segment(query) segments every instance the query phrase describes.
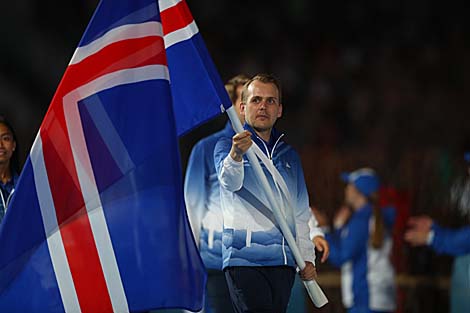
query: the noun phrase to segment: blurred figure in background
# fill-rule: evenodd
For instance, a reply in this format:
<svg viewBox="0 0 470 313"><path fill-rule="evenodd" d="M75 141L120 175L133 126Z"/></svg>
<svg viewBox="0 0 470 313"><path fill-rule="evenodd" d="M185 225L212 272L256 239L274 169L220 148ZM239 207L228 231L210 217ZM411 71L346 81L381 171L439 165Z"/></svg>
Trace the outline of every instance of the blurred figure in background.
<svg viewBox="0 0 470 313"><path fill-rule="evenodd" d="M222 136L232 137L234 133L231 125L228 121L224 129L199 141L194 147L191 153L188 165L184 184L186 205L190 222L196 242L199 248L200 254L208 273L207 290L205 312L223 313L232 311L232 305L224 274L222 270L222 244L221 246L223 223L222 210L220 204L220 193L214 160L214 149L217 142ZM242 123L244 123L244 117L240 115L241 91L244 85L248 80L247 76L240 74L229 80L225 86Z"/></svg>
<svg viewBox="0 0 470 313"><path fill-rule="evenodd" d="M436 223L428 216L411 217L408 224L410 228L405 235L405 240L413 246L428 246L437 253L455 256L452 272L450 296L450 313L470 312L470 227L465 227L455 230L448 229L440 226ZM450 196L451 206L457 208L461 216L465 218L467 223L469 223L470 213L470 150L464 154L464 159L466 163L465 173L464 177L457 180L452 186Z"/></svg>
<svg viewBox="0 0 470 313"><path fill-rule="evenodd" d="M15 133L12 127L4 117L0 115L0 195L1 199L0 206L0 222L2 221L7 209L14 192L20 170L19 165L19 160L17 150L17 141Z"/></svg>
<svg viewBox="0 0 470 313"><path fill-rule="evenodd" d="M391 234L395 217L395 211L393 207L381 208L378 202L378 192L380 185L379 179L373 169L363 168L350 173L344 173L341 177L347 185L345 191L345 204L337 214L334 220L334 232L326 235L330 248L330 255L329 259L332 264L341 268L342 290L343 303L350 313L389 312L393 312L396 308L396 297L395 274L390 258L393 242Z"/></svg>

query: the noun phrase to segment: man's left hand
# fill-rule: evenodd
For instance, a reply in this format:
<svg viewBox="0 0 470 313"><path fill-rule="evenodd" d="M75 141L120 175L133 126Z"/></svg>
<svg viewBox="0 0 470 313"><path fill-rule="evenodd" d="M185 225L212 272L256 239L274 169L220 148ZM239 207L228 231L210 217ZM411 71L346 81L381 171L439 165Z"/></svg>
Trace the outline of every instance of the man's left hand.
<svg viewBox="0 0 470 313"><path fill-rule="evenodd" d="M416 230L413 229L411 230L406 231L404 238L406 242L407 242L411 245L416 247L418 246L422 246L427 245L429 234L429 232Z"/></svg>
<svg viewBox="0 0 470 313"><path fill-rule="evenodd" d="M414 230L421 232L429 232L431 229L433 224L433 220L428 216L416 216L414 217L410 217L408 221L408 226Z"/></svg>
<svg viewBox="0 0 470 313"><path fill-rule="evenodd" d="M407 242L413 246L422 246L427 245L430 232L433 224L433 220L428 216L418 216L412 217L408 220L408 225L411 227L406 232L404 237L406 242Z"/></svg>
<svg viewBox="0 0 470 313"><path fill-rule="evenodd" d="M317 277L316 269L313 263L307 261L306 263L306 267L302 270L299 273L302 280L307 281L316 279Z"/></svg>
<svg viewBox="0 0 470 313"><path fill-rule="evenodd" d="M328 259L329 255L329 251L330 251L328 243L324 237L320 236L317 236L313 238L313 242L317 250L323 253L322 255L321 262L322 263L323 263Z"/></svg>

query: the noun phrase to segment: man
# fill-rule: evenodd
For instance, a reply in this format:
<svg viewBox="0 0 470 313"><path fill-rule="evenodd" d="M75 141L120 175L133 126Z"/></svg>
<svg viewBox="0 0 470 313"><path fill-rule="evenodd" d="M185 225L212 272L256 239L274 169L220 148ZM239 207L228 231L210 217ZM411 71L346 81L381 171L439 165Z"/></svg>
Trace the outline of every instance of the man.
<svg viewBox="0 0 470 313"><path fill-rule="evenodd" d="M310 280L316 277L314 246L309 239L309 229L308 222L311 216L308 198L300 158L294 150L282 140L283 135L274 129L275 122L282 116L281 90L279 82L270 75L260 74L249 80L242 89L241 115L245 117L245 131L230 138L225 136L219 140L215 148L214 157L221 189L221 202L223 211L224 225L222 238L223 254L223 266L235 312L285 312L289 299L295 276L295 261L289 248L270 211L265 193L261 188L255 177L253 169L244 155L254 142L268 159L270 164L262 164L273 191L278 197L278 203L283 212L290 227L296 237L301 253L306 263L306 268L300 272L301 279ZM278 179L283 179L289 190L289 196L280 190ZM273 165L281 177L274 180L268 165ZM289 204L288 198L293 198Z"/></svg>
<svg viewBox="0 0 470 313"><path fill-rule="evenodd" d="M412 217L408 223L410 228L405 235L405 240L414 246L423 246L427 245L437 253L451 255L456 257L454 261L452 274L450 296L450 313L470 312L470 228L469 226L454 230L441 227L428 216ZM466 163L466 174L464 178L459 180L452 186L450 198L452 206L457 208L461 215L466 217L470 216L470 151L464 154L464 159Z"/></svg>
<svg viewBox="0 0 470 313"><path fill-rule="evenodd" d="M7 209L14 191L15 186L18 179L19 164L18 163L17 144L15 135L12 126L0 115L0 200L0 222L2 221Z"/></svg>
<svg viewBox="0 0 470 313"><path fill-rule="evenodd" d="M470 226L463 227L458 229L452 229L441 227L428 216L411 217L409 221L410 229L405 234L405 240L413 246L422 246L426 245L430 247L438 253L456 256L466 255L470 253Z"/></svg>
<svg viewBox="0 0 470 313"><path fill-rule="evenodd" d="M189 218L196 242L199 247L200 254L208 273L206 304L206 311L217 313L231 312L231 306L230 298L222 267L222 234L223 222L222 211L220 207L220 191L213 158L214 148L218 140L223 136L233 136L233 131L231 125L228 121L225 128L220 131L200 140L194 147L191 153L187 169L185 181L185 199ZM244 120L240 113L241 91L248 78L241 73L229 80L225 87L243 124Z"/></svg>

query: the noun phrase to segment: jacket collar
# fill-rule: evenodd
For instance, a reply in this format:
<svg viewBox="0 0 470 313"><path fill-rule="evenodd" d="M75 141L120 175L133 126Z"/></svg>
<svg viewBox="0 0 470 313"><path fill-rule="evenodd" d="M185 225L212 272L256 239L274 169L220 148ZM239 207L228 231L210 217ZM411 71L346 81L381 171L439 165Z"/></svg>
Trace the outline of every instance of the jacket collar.
<svg viewBox="0 0 470 313"><path fill-rule="evenodd" d="M16 173L15 172L12 176L12 177L6 184L0 183L0 187L6 192L10 193L15 189L17 182L19 178L18 174Z"/></svg>
<svg viewBox="0 0 470 313"><path fill-rule="evenodd" d="M274 152L278 146L279 146L283 143L282 138L284 134L277 131L277 129L273 128L271 132L270 141L266 142L256 134L255 130L249 125L245 122L244 129L249 131L253 134L252 139L266 155L271 159L272 159Z"/></svg>

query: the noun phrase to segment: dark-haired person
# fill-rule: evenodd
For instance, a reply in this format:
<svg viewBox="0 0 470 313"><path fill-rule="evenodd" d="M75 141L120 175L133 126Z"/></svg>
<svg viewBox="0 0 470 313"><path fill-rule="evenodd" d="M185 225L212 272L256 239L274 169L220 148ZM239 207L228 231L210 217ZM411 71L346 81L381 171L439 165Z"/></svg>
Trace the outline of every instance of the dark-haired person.
<svg viewBox="0 0 470 313"><path fill-rule="evenodd" d="M303 280L313 280L316 274L314 263L315 259L314 246L310 239L308 222L311 216L309 201L300 158L293 148L283 141L283 135L274 128L274 124L282 115L281 89L278 80L269 75L259 74L248 81L243 87L241 112L245 119L245 131L230 137L223 137L217 143L214 154L218 177L221 187L220 192L224 221L224 226L222 238L223 252L223 265L233 305L236 312L264 312L277 313L285 312L294 282L296 264L288 245L277 225L267 204L266 192L262 189L245 154L252 145L255 152L263 161L263 168L280 207L284 211L288 224L294 232L301 254L307 265L300 275Z"/></svg>
<svg viewBox="0 0 470 313"><path fill-rule="evenodd" d="M343 174L342 178L347 184L345 191L345 206L340 210L335 219L334 224L335 232L326 235L330 248L329 261L336 266L341 267L342 279L342 291L343 303L350 313L389 312L393 312L396 308L395 279L394 269L390 261L390 257L392 246L392 239L391 232L395 217L395 210L391 208L379 208L377 194L381 183L373 169L363 168L350 173Z"/></svg>
<svg viewBox="0 0 470 313"><path fill-rule="evenodd" d="M7 209L15 189L16 183L18 179L19 168L16 137L13 129L9 123L2 117L0 117L0 200L0 222L2 221Z"/></svg>
<svg viewBox="0 0 470 313"><path fill-rule="evenodd" d="M222 237L223 219L220 201L220 191L213 156L216 143L223 136L231 136L235 133L228 121L225 128L199 141L193 148L188 163L185 180L185 200L189 219L200 254L208 273L207 291L205 307L207 312L220 313L231 312L232 308L229 293L222 268ZM225 87L237 112L240 112L241 92L243 85L249 80L247 76L241 74L234 77L227 82ZM238 114L243 124L245 118Z"/></svg>

